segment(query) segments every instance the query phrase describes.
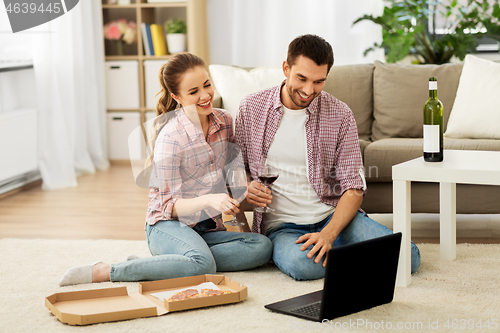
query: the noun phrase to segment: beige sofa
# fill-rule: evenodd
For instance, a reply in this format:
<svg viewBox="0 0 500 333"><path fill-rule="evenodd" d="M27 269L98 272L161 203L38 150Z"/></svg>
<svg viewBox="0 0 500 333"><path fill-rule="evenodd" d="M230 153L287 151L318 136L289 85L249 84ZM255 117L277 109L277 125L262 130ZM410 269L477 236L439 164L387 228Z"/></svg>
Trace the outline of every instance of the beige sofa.
<svg viewBox="0 0 500 333"><path fill-rule="evenodd" d="M417 157L422 156L423 106L428 97L428 78L435 75L438 79L438 97L444 104L444 127L445 131L455 97L463 64L429 65L409 65L405 66L376 62L372 64L333 66L323 89L348 104L352 110L356 119L368 188L362 207L367 213L392 213L392 166ZM500 187L457 184L457 213L471 214L492 213L500 213ZM439 213L439 184L425 183L412 183L412 213ZM500 140L490 139L458 139L444 138L444 149L500 151ZM219 97L213 104L217 107L224 107L224 101Z"/></svg>

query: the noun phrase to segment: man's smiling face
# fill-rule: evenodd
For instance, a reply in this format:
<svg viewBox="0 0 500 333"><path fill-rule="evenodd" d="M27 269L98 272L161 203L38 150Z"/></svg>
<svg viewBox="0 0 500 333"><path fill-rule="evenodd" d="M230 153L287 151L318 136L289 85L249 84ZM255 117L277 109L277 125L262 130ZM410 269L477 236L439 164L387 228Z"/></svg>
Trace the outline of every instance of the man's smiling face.
<svg viewBox="0 0 500 333"><path fill-rule="evenodd" d="M283 64L283 70L286 77L286 82L282 91L281 98L283 104L289 109L298 110L308 107L313 99L321 92L325 83L328 72L328 64L318 65L312 60L304 56L299 56L291 67L285 60Z"/></svg>

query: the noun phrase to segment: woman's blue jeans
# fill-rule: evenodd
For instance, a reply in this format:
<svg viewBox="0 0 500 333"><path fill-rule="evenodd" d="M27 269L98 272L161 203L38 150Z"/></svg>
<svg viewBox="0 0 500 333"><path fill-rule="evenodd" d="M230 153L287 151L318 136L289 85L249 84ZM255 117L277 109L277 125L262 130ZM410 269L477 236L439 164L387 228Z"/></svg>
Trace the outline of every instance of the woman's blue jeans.
<svg viewBox="0 0 500 333"><path fill-rule="evenodd" d="M152 257L140 258L116 264L111 264L111 270L110 275L111 281L134 281L157 280L206 274L212 274L216 272L248 270L263 265L270 260L272 253L272 243L268 238L262 235L253 233L219 231L213 232L204 232L215 227L214 222L210 219L199 223L193 228L184 225L177 221L161 221L153 225L146 225L146 233L149 247Z"/></svg>
<svg viewBox="0 0 500 333"><path fill-rule="evenodd" d="M325 277L325 269L322 265L324 258L318 263L314 263L315 255L310 260L307 255L312 246L304 251L299 250L303 243L297 245L295 242L299 237L308 233L320 232L328 223L333 215L331 215L322 221L315 224L304 225L300 225L292 223L285 223L280 225L274 229L270 228L267 233L273 244L273 260L280 270L297 280L313 280ZM348 225L339 235L333 244L334 247L358 242L394 233L390 229L369 218L365 213L357 212L354 218ZM420 265L420 253L418 248L412 241L411 246L411 273L415 272Z"/></svg>

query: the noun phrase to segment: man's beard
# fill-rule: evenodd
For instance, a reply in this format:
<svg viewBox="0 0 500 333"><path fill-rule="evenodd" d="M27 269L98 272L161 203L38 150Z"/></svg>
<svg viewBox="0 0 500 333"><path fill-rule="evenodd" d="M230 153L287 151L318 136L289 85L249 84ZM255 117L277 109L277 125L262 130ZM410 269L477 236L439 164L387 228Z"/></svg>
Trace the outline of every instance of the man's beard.
<svg viewBox="0 0 500 333"><path fill-rule="evenodd" d="M299 93L297 89L292 90L292 89L287 83L286 88L286 89L292 102L298 107L302 109L307 108L317 95L318 94L314 93L310 96L310 100L306 102L300 100L298 96L295 95Z"/></svg>

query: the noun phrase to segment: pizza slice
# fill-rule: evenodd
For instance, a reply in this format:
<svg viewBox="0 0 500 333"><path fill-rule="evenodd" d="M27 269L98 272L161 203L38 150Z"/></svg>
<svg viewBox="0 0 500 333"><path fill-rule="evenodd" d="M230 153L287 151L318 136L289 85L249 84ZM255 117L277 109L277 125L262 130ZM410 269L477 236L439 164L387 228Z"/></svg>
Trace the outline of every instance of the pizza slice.
<svg viewBox="0 0 500 333"><path fill-rule="evenodd" d="M168 300L169 301L177 301L195 298L201 297L200 296L199 292L195 289L186 289L186 290L179 292L171 296Z"/></svg>
<svg viewBox="0 0 500 333"><path fill-rule="evenodd" d="M232 292L228 290L222 291L224 290L206 289L202 289L200 295L200 297L204 297L217 295L228 294Z"/></svg>

